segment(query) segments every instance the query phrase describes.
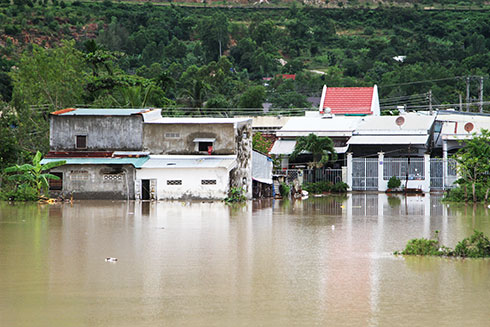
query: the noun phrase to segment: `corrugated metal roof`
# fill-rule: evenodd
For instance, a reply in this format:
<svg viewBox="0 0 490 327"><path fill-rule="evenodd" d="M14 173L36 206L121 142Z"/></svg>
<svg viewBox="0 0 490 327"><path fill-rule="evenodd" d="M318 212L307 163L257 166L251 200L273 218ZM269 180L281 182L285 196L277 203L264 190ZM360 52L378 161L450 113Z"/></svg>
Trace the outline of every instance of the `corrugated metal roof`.
<svg viewBox="0 0 490 327"><path fill-rule="evenodd" d="M277 132L277 136L300 136L307 135L311 133L314 133L320 136L350 136L352 133L362 121L362 117L349 117L341 116L335 117L335 116L331 118L305 117L298 117L290 118L288 122Z"/></svg>
<svg viewBox="0 0 490 327"><path fill-rule="evenodd" d="M146 109L142 108L138 109L106 109L84 108L68 108L70 109L65 109L53 112L52 115L65 116L92 116L96 115L107 116L129 116L135 114L143 113L152 110L150 109Z"/></svg>
<svg viewBox="0 0 490 327"><path fill-rule="evenodd" d="M145 122L145 123L156 124L223 124L238 123L252 121L252 119L248 118L191 118L169 117L160 118Z"/></svg>
<svg viewBox="0 0 490 327"><path fill-rule="evenodd" d="M374 89L374 87L327 87L325 98L323 105L323 109L327 108L331 108L331 113L336 114L372 114L371 106Z"/></svg>
<svg viewBox="0 0 490 327"><path fill-rule="evenodd" d="M430 135L394 135L390 136L384 135L378 136L370 135L368 136L352 136L346 144L353 145L365 145L384 144L388 145L417 144L426 144Z"/></svg>
<svg viewBox="0 0 490 327"><path fill-rule="evenodd" d="M386 135L409 134L427 134L435 120L435 116L424 115L415 113L408 113L400 116L376 116L364 117L363 120L356 129L355 135L367 134L372 135L378 135L382 134ZM398 126L396 123L397 117L403 117L404 121L402 125Z"/></svg>
<svg viewBox="0 0 490 327"><path fill-rule="evenodd" d="M41 164L45 164L53 161L66 160L66 165L103 165L107 164L114 165L124 165L130 164L137 168L141 168L144 163L150 159L148 157L132 158L127 157L125 158L46 158L42 159Z"/></svg>
<svg viewBox="0 0 490 327"><path fill-rule="evenodd" d="M150 156L150 159L141 168L166 168L170 169L189 168L225 168L229 170L233 168L236 164L236 156L202 156L198 155L194 156L168 155L158 155L154 156Z"/></svg>

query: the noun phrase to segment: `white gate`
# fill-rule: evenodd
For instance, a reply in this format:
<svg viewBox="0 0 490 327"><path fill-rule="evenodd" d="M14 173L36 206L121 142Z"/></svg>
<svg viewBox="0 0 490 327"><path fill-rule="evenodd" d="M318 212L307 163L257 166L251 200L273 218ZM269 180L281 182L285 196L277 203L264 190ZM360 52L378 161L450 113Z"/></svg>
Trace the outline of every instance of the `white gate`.
<svg viewBox="0 0 490 327"><path fill-rule="evenodd" d="M378 158L353 158L352 163L352 170L353 168L352 177L352 190L378 190Z"/></svg>

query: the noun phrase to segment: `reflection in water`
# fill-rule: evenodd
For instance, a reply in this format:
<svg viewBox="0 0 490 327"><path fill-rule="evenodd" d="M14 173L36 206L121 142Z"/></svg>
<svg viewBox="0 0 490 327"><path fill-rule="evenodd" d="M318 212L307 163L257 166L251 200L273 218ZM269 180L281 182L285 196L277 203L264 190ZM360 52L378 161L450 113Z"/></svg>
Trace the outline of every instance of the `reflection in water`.
<svg viewBox="0 0 490 327"><path fill-rule="evenodd" d="M441 204L439 196L411 197L388 197L383 194L351 194L345 197L310 198L304 201L260 200L237 206L228 206L221 202L131 202L91 201L52 206L0 204L0 326L69 326L210 325L306 325L367 326L486 325L488 316L486 304L490 298L489 260L470 260L392 256L392 252L401 248L413 237L429 237L439 229L442 243L452 247L476 228L490 235L489 212L483 206L470 207ZM105 263L104 257L118 257L117 264Z"/></svg>

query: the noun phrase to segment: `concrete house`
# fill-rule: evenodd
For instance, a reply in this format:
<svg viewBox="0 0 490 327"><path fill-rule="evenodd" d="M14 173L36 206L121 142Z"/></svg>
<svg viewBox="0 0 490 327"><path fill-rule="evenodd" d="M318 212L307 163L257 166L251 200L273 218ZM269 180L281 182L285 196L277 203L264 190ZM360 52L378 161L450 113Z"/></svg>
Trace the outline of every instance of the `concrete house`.
<svg viewBox="0 0 490 327"><path fill-rule="evenodd" d="M231 187L242 187L245 191L247 198L252 198L252 120L237 118L162 118L159 110L153 110L154 119L145 120L143 132L143 150L150 153L149 160L142 165L136 172L136 199L186 199L191 198L214 199L224 199Z"/></svg>
<svg viewBox="0 0 490 327"><path fill-rule="evenodd" d="M66 109L51 113L50 119L50 151L46 156L43 163L56 160L67 160L66 165L53 169L52 172L62 178L61 182L53 183L52 192L67 197L73 196L78 199L140 199L144 200L157 199L222 199L226 197L230 187L243 187L248 198L252 198L252 158L251 119L203 118L161 118L161 109Z"/></svg>
<svg viewBox="0 0 490 327"><path fill-rule="evenodd" d="M148 159L147 154L142 152L143 146L143 113L148 110L136 109L77 109L71 108L50 113L50 150L41 163L46 163L50 161L66 160L66 165L55 168L51 172L60 177L61 181L55 183L51 188L52 194L79 199L134 199L135 193L134 181L137 169Z"/></svg>

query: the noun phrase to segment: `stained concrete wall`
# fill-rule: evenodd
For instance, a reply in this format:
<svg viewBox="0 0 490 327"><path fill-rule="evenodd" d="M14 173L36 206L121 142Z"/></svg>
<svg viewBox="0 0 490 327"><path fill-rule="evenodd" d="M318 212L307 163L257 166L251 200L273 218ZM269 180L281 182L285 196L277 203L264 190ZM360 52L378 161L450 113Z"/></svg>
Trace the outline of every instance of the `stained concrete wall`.
<svg viewBox="0 0 490 327"><path fill-rule="evenodd" d="M63 173L63 185L61 191L50 191L52 196L57 196L61 194L64 198L70 198L72 194L74 199L121 200L134 199L134 181L136 176L135 169L132 165L66 165L52 169L50 172L55 173Z"/></svg>
<svg viewBox="0 0 490 327"><path fill-rule="evenodd" d="M53 151L65 151L82 150L75 147L76 135L87 135L87 148L83 151L111 151L115 150L122 151L138 151L142 150L143 142L143 123L141 115L123 116L60 116L52 115L50 119L50 149Z"/></svg>
<svg viewBox="0 0 490 327"><path fill-rule="evenodd" d="M195 154L207 154L207 151L201 152L198 151L197 144L193 139L200 138L214 138L215 140L213 147L213 154L218 155L225 155L236 154L234 123L218 124L150 124L144 124L143 133L143 145L144 151L148 151L153 154L170 154L174 155Z"/></svg>
<svg viewBox="0 0 490 327"><path fill-rule="evenodd" d="M252 199L252 120L251 120L237 124L237 127L235 131L234 141L237 157L237 167L230 172L230 183L231 187L242 187L245 191L245 195L248 199Z"/></svg>

